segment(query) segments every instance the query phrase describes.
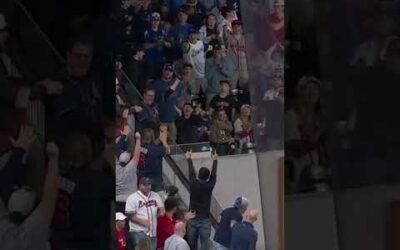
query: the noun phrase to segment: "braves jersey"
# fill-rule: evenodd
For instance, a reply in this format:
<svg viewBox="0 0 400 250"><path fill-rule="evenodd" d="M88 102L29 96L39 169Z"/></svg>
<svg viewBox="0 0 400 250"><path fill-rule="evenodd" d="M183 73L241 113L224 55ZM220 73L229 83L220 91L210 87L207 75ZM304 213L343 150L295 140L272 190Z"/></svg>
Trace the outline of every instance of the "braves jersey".
<svg viewBox="0 0 400 250"><path fill-rule="evenodd" d="M156 237L157 229L158 210L161 208L165 208L163 202L160 196L156 193L151 191L147 196L138 191L128 197L126 204L126 209L125 207L126 214L135 214L138 218L150 221L150 229L140 225L133 223L130 219L129 224L129 230L133 232L142 232L146 233L149 237Z"/></svg>
<svg viewBox="0 0 400 250"><path fill-rule="evenodd" d="M190 63L193 67L193 74L195 79L204 78L205 76L205 60L204 45L202 41L197 41L197 43L193 44L189 42L185 42L183 45L183 58L185 63Z"/></svg>

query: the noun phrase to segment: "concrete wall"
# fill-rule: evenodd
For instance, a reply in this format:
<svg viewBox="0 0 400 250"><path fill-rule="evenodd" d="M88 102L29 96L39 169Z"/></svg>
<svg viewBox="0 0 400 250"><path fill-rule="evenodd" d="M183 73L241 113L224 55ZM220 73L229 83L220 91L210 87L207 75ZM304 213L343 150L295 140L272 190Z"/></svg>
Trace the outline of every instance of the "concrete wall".
<svg viewBox="0 0 400 250"><path fill-rule="evenodd" d="M248 198L250 203L250 208L257 209L260 213L259 219L255 224L255 228L258 232L259 236L257 246L257 250L271 249L266 247L264 240L264 228L263 223L265 214L261 213L262 209L260 191L260 187L258 175L256 155L254 154L246 154L248 155L225 156L219 158L218 172L217 175L217 183L213 194L222 208L226 208L232 206L236 197L240 196L244 196ZM210 153L193 153L193 160L196 171L203 166L211 167ZM181 156L173 156L178 164L186 167L185 159ZM272 232L272 229L268 230Z"/></svg>

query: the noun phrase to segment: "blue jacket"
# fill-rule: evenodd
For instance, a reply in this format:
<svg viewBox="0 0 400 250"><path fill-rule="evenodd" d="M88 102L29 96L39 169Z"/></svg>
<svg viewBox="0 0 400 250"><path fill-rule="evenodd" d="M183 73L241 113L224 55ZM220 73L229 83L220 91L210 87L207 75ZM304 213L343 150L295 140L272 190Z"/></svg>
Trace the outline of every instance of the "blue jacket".
<svg viewBox="0 0 400 250"><path fill-rule="evenodd" d="M212 57L206 60L206 67L205 67L207 83L207 88L206 93L209 94L218 94L220 89L219 86L220 86L219 82L222 80L231 80L235 70L235 66L231 56L227 55L221 59L222 61L222 67L220 68L216 65L214 57Z"/></svg>
<svg viewBox="0 0 400 250"><path fill-rule="evenodd" d="M231 241L231 245L230 250L256 250L256 244L258 236L256 230L255 232L254 227L251 223L247 222L243 222L241 223L237 223L233 226L232 230Z"/></svg>
<svg viewBox="0 0 400 250"><path fill-rule="evenodd" d="M159 109L159 118L162 123L173 123L179 118L179 114L176 110L174 106L179 107L179 102L180 98L183 94L182 87L178 87L175 91L171 91L170 87L176 79L169 80L168 82L162 79L158 79L153 82L152 86L156 91L156 99Z"/></svg>

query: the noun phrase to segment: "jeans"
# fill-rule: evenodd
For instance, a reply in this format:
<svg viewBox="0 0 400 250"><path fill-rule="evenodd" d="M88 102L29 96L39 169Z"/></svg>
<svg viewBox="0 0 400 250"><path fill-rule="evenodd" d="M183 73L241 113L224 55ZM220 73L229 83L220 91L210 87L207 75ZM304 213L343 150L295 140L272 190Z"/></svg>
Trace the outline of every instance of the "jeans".
<svg viewBox="0 0 400 250"><path fill-rule="evenodd" d="M226 247L222 245L217 242L213 241L213 244L214 250L229 250L229 248L226 248Z"/></svg>
<svg viewBox="0 0 400 250"><path fill-rule="evenodd" d="M193 219L188 222L187 233L188 245L189 243L191 250L198 249L197 244L199 237L200 239L200 250L208 250L210 235L211 237L211 223L210 219L200 218L197 218Z"/></svg>
<svg viewBox="0 0 400 250"><path fill-rule="evenodd" d="M149 238L151 243L151 250L157 250L157 238L155 237L151 237L147 236L144 232L129 232L128 236L130 243L134 248L135 250L138 245L140 240L145 238Z"/></svg>

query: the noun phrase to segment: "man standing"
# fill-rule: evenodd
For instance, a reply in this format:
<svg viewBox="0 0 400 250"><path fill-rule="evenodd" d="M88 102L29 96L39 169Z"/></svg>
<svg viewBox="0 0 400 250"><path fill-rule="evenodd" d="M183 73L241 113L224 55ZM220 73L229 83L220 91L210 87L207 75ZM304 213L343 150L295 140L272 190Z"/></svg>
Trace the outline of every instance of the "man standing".
<svg viewBox="0 0 400 250"><path fill-rule="evenodd" d="M238 84L243 90L247 85L249 77L248 72L246 55L245 38L244 39L242 28L242 24L240 20L236 20L232 22L232 34L227 34L228 53L230 54L234 61L236 69L232 82L232 89L236 89Z"/></svg>
<svg viewBox="0 0 400 250"><path fill-rule="evenodd" d="M182 48L183 54L183 58L184 62L192 65L193 67L194 86L192 87L193 94L198 96L201 88L205 92L206 83L205 78L205 50L203 42L199 40L198 34L198 30L193 28L189 32L189 36L188 41L184 42Z"/></svg>
<svg viewBox="0 0 400 250"><path fill-rule="evenodd" d="M187 152L186 157L188 161L189 169L190 193L190 202L189 209L196 213L196 217L188 222L188 242L192 250L193 249L197 249L197 243L200 237L200 250L207 250L211 233L211 222L209 216L211 199L212 193L216 183L217 165L217 155L215 152L212 156L213 163L211 173L208 168L204 167L200 168L197 180L191 157L191 152Z"/></svg>
<svg viewBox="0 0 400 250"><path fill-rule="evenodd" d="M183 90L180 79L174 78L174 65L170 63L166 63L164 66L162 75L161 79L156 80L152 83L152 87L156 90L156 97L157 103L159 107L159 115L161 123L167 124L171 139L174 143L176 140L176 131L175 122L181 114L181 110L178 108L179 104L178 102L180 98L183 94Z"/></svg>
<svg viewBox="0 0 400 250"><path fill-rule="evenodd" d="M255 210L250 210L245 219L242 223L237 223L233 226L232 231L230 249L233 250L256 250L256 244L258 236L253 224L254 224L258 216L258 212Z"/></svg>
<svg viewBox="0 0 400 250"><path fill-rule="evenodd" d="M246 211L248 206L248 200L244 197L238 197L235 201L233 207L228 208L223 211L220 216L220 221L214 237L214 250L229 250L230 245L231 241L232 227L237 223L242 223L243 215Z"/></svg>
<svg viewBox="0 0 400 250"><path fill-rule="evenodd" d="M156 193L151 190L151 180L145 177L142 177L139 182L139 190L130 196L128 198L126 204L126 213L129 218L129 239L133 246L137 246L140 240L146 238L150 239L151 245L151 250L156 250L157 246L157 240L156 236L157 230L157 217L165 215L164 205L160 196Z"/></svg>
<svg viewBox="0 0 400 250"><path fill-rule="evenodd" d="M207 59L205 68L207 83L207 87L206 91L207 97L207 105L209 104L213 97L219 93L219 85L221 80L230 80L234 74L235 70L235 66L233 61L230 55L226 53L225 48L219 44L216 44L213 48L213 57Z"/></svg>
<svg viewBox="0 0 400 250"><path fill-rule="evenodd" d="M165 200L165 215L158 218L157 235L157 245L158 249L164 249L165 245L165 241L174 234L174 226L178 223L176 213L180 211L178 211L179 202L177 198L173 197L170 197ZM195 218L195 213L190 212L186 212L182 218L182 222L185 223L191 219Z"/></svg>
<svg viewBox="0 0 400 250"><path fill-rule="evenodd" d="M174 230L174 234L167 239L165 243L165 247L164 250L190 250L190 248L188 244L184 239L185 233L186 233L185 226L184 222L179 222L175 224Z"/></svg>

